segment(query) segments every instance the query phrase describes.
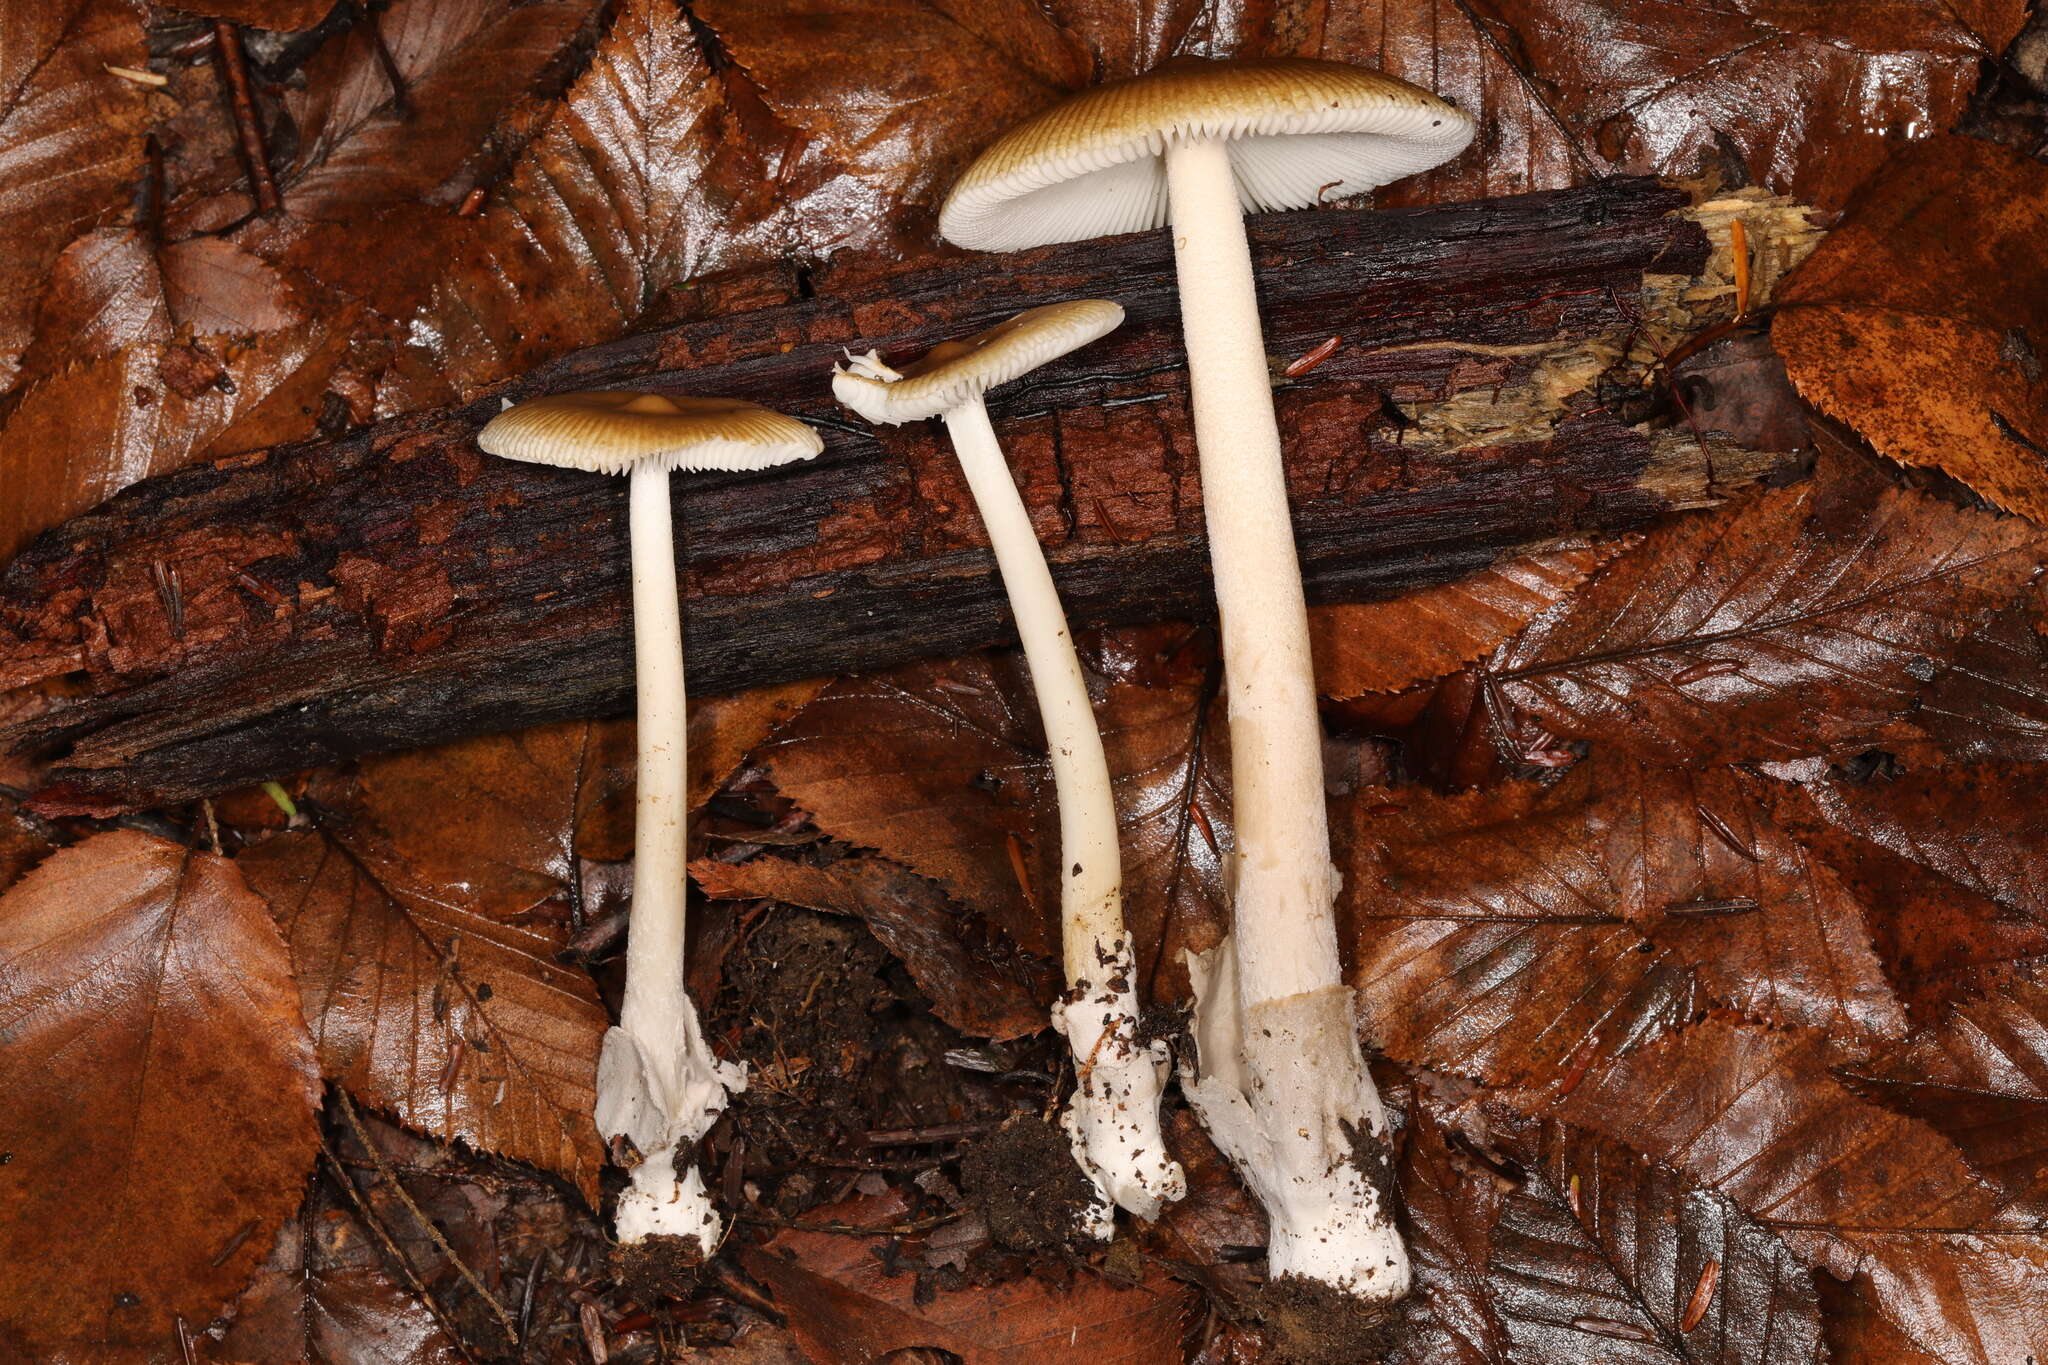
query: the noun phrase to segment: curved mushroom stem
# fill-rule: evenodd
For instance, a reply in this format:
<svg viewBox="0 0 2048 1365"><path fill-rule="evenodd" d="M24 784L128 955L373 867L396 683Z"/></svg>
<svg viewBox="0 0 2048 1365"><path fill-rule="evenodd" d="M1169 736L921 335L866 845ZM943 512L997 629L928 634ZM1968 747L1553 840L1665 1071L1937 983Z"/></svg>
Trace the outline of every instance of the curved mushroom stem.
<svg viewBox="0 0 2048 1365"><path fill-rule="evenodd" d="M1384 1179L1387 1127L1383 1109L1365 1068L1340 967L1333 911L1339 879L1330 858L1319 724L1301 575L1292 532L1280 442L1237 186L1224 142L1169 143L1165 160L1191 394L1229 703L1235 831L1233 939L1221 957L1196 969L1201 1077L1182 1087L1217 1142L1260 1196L1271 1221L1269 1273L1317 1279L1367 1300L1391 1302L1406 1292L1410 1275Z"/></svg>
<svg viewBox="0 0 2048 1365"><path fill-rule="evenodd" d="M681 629L668 476L654 461L643 461L631 470L629 492L637 706L637 771L634 888L620 1024L606 1034L599 1062L595 1118L603 1137L626 1136L641 1156L616 1211L616 1235L625 1243L655 1234L694 1237L707 1255L719 1240L721 1224L694 1165L694 1146L745 1079L744 1066L719 1061L704 1041L684 980L687 875L686 710Z"/></svg>
<svg viewBox="0 0 2048 1365"><path fill-rule="evenodd" d="M1077 1086L1063 1119L1077 1160L1099 1193L1087 1230L1106 1238L1113 1229L1113 1204L1150 1220L1185 1191L1184 1173L1167 1153L1159 1127L1159 1105L1170 1058L1163 1041L1140 1041L1133 957L1123 921L1120 852L1111 781L1099 731L1061 603L1037 537L980 398L976 397L943 417L991 542L1032 675L1056 789L1060 823L1063 947L1069 990L1053 1011L1053 1023L1067 1037L1075 1059Z"/></svg>

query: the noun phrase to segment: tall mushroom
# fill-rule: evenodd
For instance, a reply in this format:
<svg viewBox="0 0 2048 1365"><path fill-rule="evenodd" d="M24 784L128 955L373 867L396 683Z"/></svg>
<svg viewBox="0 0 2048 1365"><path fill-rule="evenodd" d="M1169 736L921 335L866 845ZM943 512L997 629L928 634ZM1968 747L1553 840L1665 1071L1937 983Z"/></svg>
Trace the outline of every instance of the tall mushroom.
<svg viewBox="0 0 2048 1365"><path fill-rule="evenodd" d="M1386 1120L1356 1039L1350 992L1342 983L1332 910L1339 881L1329 855L1318 719L1303 595L1242 210L1309 207L1439 165L1468 145L1473 121L1446 102L1390 76L1340 64L1302 59L1182 63L1084 92L1013 129L983 153L952 190L939 219L943 236L970 249L1009 250L1171 225L1228 692L1236 837L1233 937L1212 961L1191 964L1198 992L1199 1073L1183 1089L1270 1214L1269 1273L1320 1283L1371 1306L1405 1294L1410 1275L1384 1180Z"/></svg>
<svg viewBox="0 0 2048 1365"><path fill-rule="evenodd" d="M491 421L477 438L483 451L512 459L610 474L629 473L629 521L637 708L637 774L634 887L620 1023L605 1036L598 1067L594 1120L608 1144L623 1136L638 1154L614 1215L618 1239L632 1244L655 1234L695 1240L702 1255L717 1244L722 1222L704 1189L690 1150L745 1081L744 1066L718 1060L705 1042L684 979L687 831L685 682L669 482L670 471L755 471L814 456L823 448L817 433L799 421L747 402L621 391L551 395L508 408Z"/></svg>
<svg viewBox="0 0 2048 1365"><path fill-rule="evenodd" d="M943 343L899 372L871 352L834 371L833 390L839 401L877 425L943 418L992 546L1020 635L1047 741L1059 812L1063 953L1069 989L1052 1013L1075 1058L1077 1086L1063 1119L1078 1163L1098 1192L1087 1230L1103 1238L1113 1230L1113 1205L1150 1219L1185 1192L1184 1173L1165 1151L1157 1114L1169 1058L1164 1043L1140 1038L1134 955L1123 922L1121 861L1110 774L1085 683L1053 579L988 417L983 394L1112 331L1123 320L1123 309L1112 301L1080 300L1031 309L964 341Z"/></svg>

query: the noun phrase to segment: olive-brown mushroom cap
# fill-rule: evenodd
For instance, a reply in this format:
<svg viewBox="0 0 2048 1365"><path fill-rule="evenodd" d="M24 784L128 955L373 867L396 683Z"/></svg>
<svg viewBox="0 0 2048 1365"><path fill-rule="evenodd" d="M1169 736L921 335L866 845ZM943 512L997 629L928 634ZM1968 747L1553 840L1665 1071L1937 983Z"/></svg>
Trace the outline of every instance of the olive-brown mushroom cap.
<svg viewBox="0 0 2048 1365"><path fill-rule="evenodd" d="M1026 310L965 340L944 342L899 371L889 371L872 360L855 360L855 370L835 369L833 388L837 399L872 423L897 424L936 417L998 385L1017 379L1055 358L1082 347L1115 329L1123 321L1124 309L1113 301L1091 299L1067 301ZM895 374L895 379L870 377L869 369Z"/></svg>
<svg viewBox="0 0 2048 1365"><path fill-rule="evenodd" d="M1468 146L1476 128L1471 117L1434 95L1392 76L1347 64L1309 59L1187 60L1132 78L1091 88L1012 129L984 152L954 186L940 214L940 232L950 241L976 250L1003 251L1161 227L1168 219L1162 156L1170 142L1227 139L1243 208L1248 211L1305 207L1365 191L1445 162Z"/></svg>
<svg viewBox="0 0 2048 1365"><path fill-rule="evenodd" d="M753 403L729 399L673 396L624 390L554 394L515 405L494 417L478 436L479 446L487 453L511 459L618 475L647 460L668 471L745 471L763 469L815 456L824 448L818 433L802 422Z"/></svg>

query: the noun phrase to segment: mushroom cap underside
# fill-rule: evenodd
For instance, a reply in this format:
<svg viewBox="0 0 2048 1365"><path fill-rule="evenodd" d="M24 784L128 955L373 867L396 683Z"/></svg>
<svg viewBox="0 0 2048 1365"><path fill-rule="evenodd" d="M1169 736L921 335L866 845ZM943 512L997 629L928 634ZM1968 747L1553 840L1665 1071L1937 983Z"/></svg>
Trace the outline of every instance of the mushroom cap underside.
<svg viewBox="0 0 2048 1365"><path fill-rule="evenodd" d="M478 445L487 453L511 459L603 473L624 473L645 460L671 471L746 471L763 469L815 456L824 448L817 432L798 420L753 403L723 398L682 397L624 389L548 395L515 405L494 417L478 436Z"/></svg>
<svg viewBox="0 0 2048 1365"><path fill-rule="evenodd" d="M1031 308L964 340L944 342L898 371L868 360L856 360L852 369L835 367L832 390L839 401L869 421L881 424L898 424L937 417L988 390L1015 379L1114 330L1123 321L1124 309L1113 301L1087 298Z"/></svg>
<svg viewBox="0 0 2048 1365"><path fill-rule="evenodd" d="M1476 129L1471 117L1438 97L1395 77L1349 64L1307 59L1210 60L1186 59L1140 76L1088 89L1017 126L988 147L951 190L938 221L944 238L972 249L1003 251L1156 228L1166 224L1169 206L1162 158L1169 143L1225 139L1244 211L1301 208L1359 193L1442 164L1466 148Z"/></svg>

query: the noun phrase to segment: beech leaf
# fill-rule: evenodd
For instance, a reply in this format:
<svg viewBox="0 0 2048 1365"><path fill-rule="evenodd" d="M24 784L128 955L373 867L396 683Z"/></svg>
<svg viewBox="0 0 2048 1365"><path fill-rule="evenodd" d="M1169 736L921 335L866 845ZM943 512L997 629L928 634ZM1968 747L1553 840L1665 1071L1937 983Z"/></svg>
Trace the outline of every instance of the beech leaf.
<svg viewBox="0 0 2048 1365"><path fill-rule="evenodd" d="M1080 1274L1059 1287L1033 1276L920 1297L918 1276L890 1269L873 1253L870 1239L785 1229L760 1248L743 1248L739 1257L749 1273L768 1286L813 1365L838 1365L850 1358L871 1360L910 1346L950 1351L966 1365L1180 1365L1182 1320L1192 1306L1193 1292L1153 1265L1138 1284L1118 1288L1095 1273ZM818 1211L838 1222L875 1227L879 1236L909 1212L901 1194L894 1191Z"/></svg>
<svg viewBox="0 0 2048 1365"><path fill-rule="evenodd" d="M236 1305L233 1325L220 1343L218 1359L252 1365L456 1365L465 1357L424 1304L390 1278L381 1252L347 1210L335 1206L333 1200L316 1196L281 1229L273 1249Z"/></svg>
<svg viewBox="0 0 2048 1365"><path fill-rule="evenodd" d="M136 68L146 64L142 27L135 8L119 0L39 0L31 4L9 5L0 19L0 237L8 246L0 261L0 392L16 383L18 359L29 344L34 311L53 261L73 237L123 205L125 184L140 164L145 111L142 89L107 71L107 65ZM4 528L0 528L0 559L12 552Z"/></svg>
<svg viewBox="0 0 2048 1365"><path fill-rule="evenodd" d="M1954 1002L1937 1022L1919 1031L1891 1052L1856 1069L1864 1093L1920 1120L1955 1143L1972 1166L2000 1190L2005 1209L2041 1224L2048 1224L2048 987L2037 970L1996 975L1982 992Z"/></svg>
<svg viewBox="0 0 2048 1365"><path fill-rule="evenodd" d="M1325 696L1348 698L1371 692L1392 692L1444 675L1484 656L1564 597L1621 547L1614 545L1549 551L1508 560L1453 582L1406 593L1387 602L1317 607L1309 615L1318 689Z"/></svg>
<svg viewBox="0 0 2048 1365"><path fill-rule="evenodd" d="M2039 521L2048 520L2048 383L2040 350L2048 347L2048 269L2038 245L2048 234L2048 167L2015 151L1972 137L1948 136L1914 146L1885 166L1846 218L1778 291L1771 337L1801 395L1856 430L1881 453L1902 463L1940 468L1998 506Z"/></svg>
<svg viewBox="0 0 2048 1365"><path fill-rule="evenodd" d="M1492 667L1501 696L1556 733L1603 741L1656 761L1692 764L1797 758L1856 742L1910 705L1915 693L1968 630L2014 594L2034 571L2037 535L2024 522L1955 509L1924 495L1885 487L1871 474L1837 458L1810 482L1742 498L1710 513L1674 520L1660 527L1497 655Z"/></svg>
<svg viewBox="0 0 2048 1365"><path fill-rule="evenodd" d="M154 1345L170 1340L175 1317L202 1324L242 1284L299 1200L317 1148L318 1071L283 941L262 904L229 861L131 831L115 830L54 854L0 898L0 1126L9 1152L0 1193L0 1332L35 1347Z"/></svg>
<svg viewBox="0 0 2048 1365"><path fill-rule="evenodd" d="M1411 1359L1459 1359L1532 1365L1542 1362L1712 1362L1716 1365L1793 1365L1818 1359L1821 1321L1810 1275L1780 1240L1719 1196L1615 1143L1561 1123L1510 1120L1488 1134L1522 1169L1519 1183L1494 1194L1494 1174L1452 1152L1435 1120L1423 1112L1410 1137L1402 1187L1423 1190L1422 1203L1409 1202L1419 1248L1426 1248L1419 1283L1427 1343L1455 1322L1460 1346L1439 1357L1410 1349ZM1477 1226L1444 1226L1443 1218L1477 1219Z"/></svg>
<svg viewBox="0 0 2048 1365"><path fill-rule="evenodd" d="M557 1171L593 1198L604 1157L592 1114L597 1056L608 1019L586 975L553 962L564 936L501 923L428 887L409 884L403 873L320 833L280 835L236 859L253 887L265 897L285 934L324 1074L421 1131Z"/></svg>

